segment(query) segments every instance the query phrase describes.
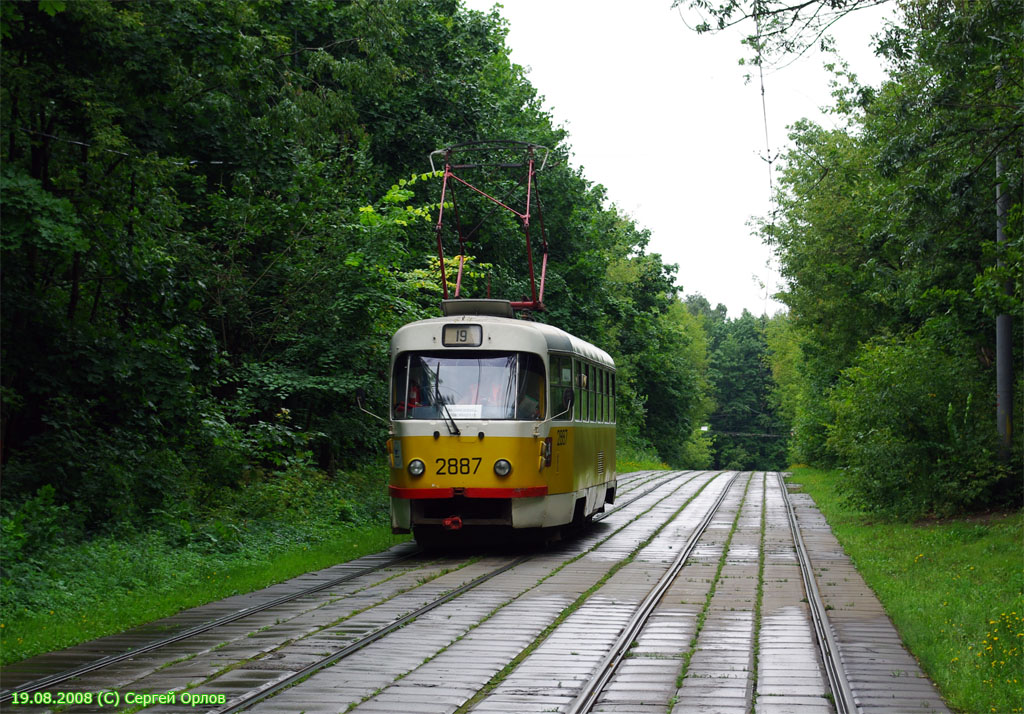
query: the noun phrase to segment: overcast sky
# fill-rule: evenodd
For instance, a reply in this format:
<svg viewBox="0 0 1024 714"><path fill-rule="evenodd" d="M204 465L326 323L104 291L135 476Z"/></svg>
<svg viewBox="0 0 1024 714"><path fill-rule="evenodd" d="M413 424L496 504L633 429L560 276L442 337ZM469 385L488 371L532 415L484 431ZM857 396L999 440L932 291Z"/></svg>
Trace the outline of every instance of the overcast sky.
<svg viewBox="0 0 1024 714"><path fill-rule="evenodd" d="M507 42L513 62L524 66L556 122L569 130L574 162L590 181L604 185L613 204L653 234L648 252L660 253L666 263L678 263L678 283L686 294L701 292L712 304L725 303L730 317L738 317L744 308L758 315L783 309L769 297L780 287L771 252L747 226L751 217L770 213L766 142L760 87L755 68L738 66L738 59L746 54L740 30L701 36L688 29L668 0L507 0L500 12L511 23ZM788 67L766 72L765 83L769 140L773 157L787 142L787 126L805 116L831 127L835 123L818 109L830 103L829 80L820 53L811 53ZM882 28L882 12L864 11L840 21L835 33L840 54L864 83L877 85L885 74L870 48L871 36ZM464 0L468 8L487 11L495 5L494 0ZM748 71L756 72L748 85L743 78Z"/></svg>

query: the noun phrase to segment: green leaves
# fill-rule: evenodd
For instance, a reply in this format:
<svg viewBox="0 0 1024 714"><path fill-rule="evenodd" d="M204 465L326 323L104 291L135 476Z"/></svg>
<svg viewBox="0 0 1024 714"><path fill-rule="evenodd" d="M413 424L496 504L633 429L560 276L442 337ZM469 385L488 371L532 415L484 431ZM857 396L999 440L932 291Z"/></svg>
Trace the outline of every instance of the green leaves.
<svg viewBox="0 0 1024 714"><path fill-rule="evenodd" d="M789 306L796 356L777 350L775 366L792 359L782 404L795 423L794 457L823 464L837 459L849 465L853 487L870 507L904 515L985 506L985 498L1002 498L993 484L989 438L995 430L994 407L980 408L994 386L994 318L999 312L1015 316L1013 344L1021 345L1022 287L1021 173L1022 85L1004 80L1024 64L1024 44L1019 31L1022 3L985 2L968 5L904 5L902 22L888 27L878 48L891 64L890 78L879 88L865 92L853 85L837 94L837 112L848 120L848 129L829 131L802 121L792 135L796 147L786 157L777 198L781 218L760 228L765 241L774 246L788 285L780 298ZM1004 243L995 244L997 182L1010 204ZM1011 368L1020 386L1021 354L1017 349ZM948 386L945 402L934 404L921 395L940 394ZM900 368L901 359L928 374L913 374ZM1006 168L997 180L994 160L998 154ZM899 478L888 464L909 465ZM896 493L899 479L908 493L906 502ZM1014 463L1021 464L1019 439ZM955 383L968 392L949 391Z"/></svg>
<svg viewBox="0 0 1024 714"><path fill-rule="evenodd" d="M55 501L73 508L72 519L96 530L123 528L157 511L206 508L209 492L317 469L333 472L378 451L384 432L355 408L353 393L363 387L372 409L387 401L388 338L401 324L435 314L442 287L434 251L439 172L426 172L429 151L456 142L505 136L540 143L554 150L544 174L544 224L551 239L546 319L605 348L619 360L620 424L631 439L652 441L674 459L702 413L703 332L675 303L674 268L643 252L649 236L606 204L605 194L568 165L564 131L552 126L522 68L510 62L503 42L507 27L498 15L470 12L449 1L389 0L373 7L341 2L95 2L2 3L0 188L4 202L2 313L4 494L19 504L52 482ZM527 291L522 228L517 218L504 214L469 237L462 287L466 295L518 298ZM487 208L460 192L458 207L470 227L487 217ZM443 236L450 257L454 236Z"/></svg>
<svg viewBox="0 0 1024 714"><path fill-rule="evenodd" d="M830 401L835 412L835 423L829 427L829 443L846 465L850 477L844 483L857 502L868 509L903 518L915 518L927 513L947 514L984 505L990 500L1004 475L991 463L996 438L985 406L992 403L991 390L982 370L966 355L949 353L927 334L919 333L905 337L881 338L865 345L854 365L844 370Z"/></svg>
<svg viewBox="0 0 1024 714"><path fill-rule="evenodd" d="M40 181L34 179L16 166L5 166L0 176L0 188L4 201L4 225L0 245L4 251L16 251L37 249L47 251L57 260L65 260L73 252L86 250L90 245L81 228L81 223L72 203L64 198L59 198L44 190Z"/></svg>

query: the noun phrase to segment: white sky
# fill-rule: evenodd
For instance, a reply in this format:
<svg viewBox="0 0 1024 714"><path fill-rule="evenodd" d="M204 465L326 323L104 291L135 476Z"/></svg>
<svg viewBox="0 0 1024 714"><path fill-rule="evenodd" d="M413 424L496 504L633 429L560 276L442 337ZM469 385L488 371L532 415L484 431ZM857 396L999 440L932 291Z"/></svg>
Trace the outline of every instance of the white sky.
<svg viewBox="0 0 1024 714"><path fill-rule="evenodd" d="M738 58L747 56L741 30L701 36L687 28L669 0L507 0L500 12L511 23L507 42L513 62L524 66L556 122L567 128L576 164L590 181L605 185L612 203L653 234L647 251L661 254L666 263L678 263L677 282L686 294L701 292L713 306L724 302L730 317L738 317L744 308L758 315L783 309L767 296L777 291L780 280L770 251L746 224L752 216L768 215L770 209L765 130L756 68L738 66ZM782 70L766 71L765 82L769 138L773 156L788 143L786 127L805 116L831 127L835 123L817 109L830 103L830 90L821 55L815 51ZM885 75L870 49L871 36L882 29L882 12L868 9L843 19L834 27L839 53L864 84L877 85ZM494 0L464 0L468 8L486 11L495 5ZM748 85L743 80L748 72L754 73Z"/></svg>

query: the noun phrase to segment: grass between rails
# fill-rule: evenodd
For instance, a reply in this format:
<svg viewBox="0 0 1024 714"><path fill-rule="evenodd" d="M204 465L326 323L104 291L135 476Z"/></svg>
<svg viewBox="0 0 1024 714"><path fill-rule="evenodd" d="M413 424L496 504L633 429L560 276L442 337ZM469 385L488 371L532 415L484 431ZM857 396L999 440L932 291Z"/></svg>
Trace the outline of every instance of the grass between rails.
<svg viewBox="0 0 1024 714"><path fill-rule="evenodd" d="M263 554L246 553L209 555L173 548L146 534L130 541L95 541L74 547L76 557L68 557L61 596L54 598L53 610L16 613L1 622L2 664L9 664L39 653L60 649L174 614L181 610L233 595L257 590L298 575L385 549L409 536L392 536L389 526L376 524L337 528L335 533L324 534L322 542L311 545L292 544ZM132 589L121 587L121 570L138 567L138 576ZM107 588L108 595L101 599L86 597L76 603L76 593Z"/></svg>
<svg viewBox="0 0 1024 714"><path fill-rule="evenodd" d="M894 622L905 644L920 662L925 672L937 683L949 706L965 712L1008 714L1024 711L1024 565L1021 548L1024 537L1024 510L913 524L880 521L846 504L840 489L842 473L797 467L790 479L812 496L845 549Z"/></svg>
<svg viewBox="0 0 1024 714"><path fill-rule="evenodd" d="M539 635L486 683L478 692L467 700L454 713L463 714L473 708L493 691L512 674L519 665L546 641L549 636L571 615L577 611L591 596L601 588L620 570L634 560L639 552L653 541L655 537L704 491L714 479L710 479L702 485L659 527L625 557L612 566L599 580L578 596L571 604L564 608L552 622L541 631ZM539 580L536 585L552 577L564 568L582 558L621 531L637 518L617 529L591 548L566 561ZM509 603L505 603L491 612L486 619L490 618ZM643 517L658 504L654 504L639 516Z"/></svg>

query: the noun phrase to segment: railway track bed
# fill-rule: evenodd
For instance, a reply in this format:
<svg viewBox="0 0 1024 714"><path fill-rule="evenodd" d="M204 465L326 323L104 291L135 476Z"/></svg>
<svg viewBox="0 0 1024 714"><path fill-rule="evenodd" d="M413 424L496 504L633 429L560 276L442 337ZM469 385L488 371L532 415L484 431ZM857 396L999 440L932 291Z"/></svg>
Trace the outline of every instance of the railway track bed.
<svg viewBox="0 0 1024 714"><path fill-rule="evenodd" d="M179 640L150 628L31 660L3 671L6 697L18 692L30 702L3 709L29 712L53 710L31 703L47 692L78 692L118 697L117 706L73 705L61 711L346 712L670 712L784 714L947 712L935 689L904 650L894 629L807 496L787 493L782 476L763 473L641 472L620 479L620 504L591 527L554 545L475 553L423 554L410 545L193 611L163 622ZM166 695L141 710L139 693Z"/></svg>

